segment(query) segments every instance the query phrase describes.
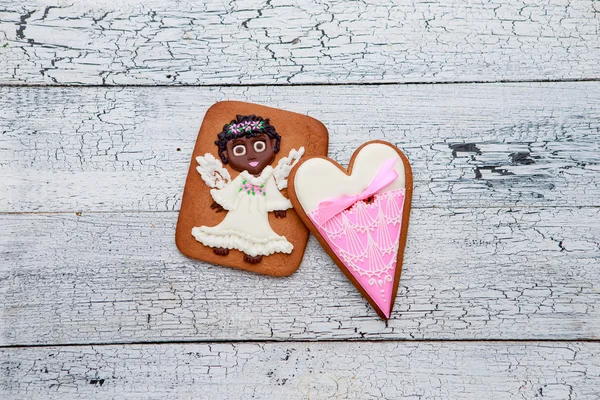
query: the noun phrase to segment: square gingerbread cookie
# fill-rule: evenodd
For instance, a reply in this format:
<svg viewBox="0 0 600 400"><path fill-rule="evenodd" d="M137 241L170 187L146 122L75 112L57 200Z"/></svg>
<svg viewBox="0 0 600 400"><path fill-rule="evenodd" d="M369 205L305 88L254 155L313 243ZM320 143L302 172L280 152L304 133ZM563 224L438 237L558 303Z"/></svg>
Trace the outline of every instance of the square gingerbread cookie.
<svg viewBox="0 0 600 400"><path fill-rule="evenodd" d="M215 264L233 267L273 276L288 276L299 268L306 246L309 232L290 202L287 192L287 179L292 167L304 157L326 156L328 147L328 131L322 123L308 116L255 104L225 100L210 107L205 116L195 146L185 186L176 232L176 245L185 256Z"/></svg>

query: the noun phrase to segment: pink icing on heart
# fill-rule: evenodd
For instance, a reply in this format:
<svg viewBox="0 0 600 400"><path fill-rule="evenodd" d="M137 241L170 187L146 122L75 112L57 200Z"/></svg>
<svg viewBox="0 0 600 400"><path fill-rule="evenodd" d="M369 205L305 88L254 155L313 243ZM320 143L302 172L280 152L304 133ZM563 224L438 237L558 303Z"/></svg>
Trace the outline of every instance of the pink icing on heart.
<svg viewBox="0 0 600 400"><path fill-rule="evenodd" d="M315 209L308 215L315 226L337 256L344 264L360 285L379 307L388 319L393 306L392 297L397 258L405 195L405 188L375 194L371 203L360 201L322 224L318 223L319 210Z"/></svg>

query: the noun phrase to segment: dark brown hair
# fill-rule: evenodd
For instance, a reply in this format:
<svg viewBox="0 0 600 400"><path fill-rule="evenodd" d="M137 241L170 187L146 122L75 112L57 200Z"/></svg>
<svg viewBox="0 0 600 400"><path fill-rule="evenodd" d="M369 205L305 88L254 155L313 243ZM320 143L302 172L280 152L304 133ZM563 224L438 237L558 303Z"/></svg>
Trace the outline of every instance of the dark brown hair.
<svg viewBox="0 0 600 400"><path fill-rule="evenodd" d="M221 159L224 164L228 164L228 159L226 153L227 143L232 140L243 137L255 137L260 134L264 134L276 141L273 150L276 154L280 149L281 136L276 131L274 127L269 123L269 119L264 119L260 116L252 115L247 116L237 115L235 120L233 120L228 124L224 125L222 132L217 135L219 139L214 142L218 147L218 152Z"/></svg>

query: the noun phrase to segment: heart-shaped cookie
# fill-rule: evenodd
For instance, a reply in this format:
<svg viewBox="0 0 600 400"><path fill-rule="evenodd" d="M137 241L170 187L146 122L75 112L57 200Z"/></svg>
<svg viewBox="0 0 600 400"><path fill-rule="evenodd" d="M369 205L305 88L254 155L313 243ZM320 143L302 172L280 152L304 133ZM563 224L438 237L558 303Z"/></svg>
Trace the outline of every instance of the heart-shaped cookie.
<svg viewBox="0 0 600 400"><path fill-rule="evenodd" d="M331 159L323 157L316 157L304 160L295 167L289 180L289 197L301 218L341 270L370 303L382 318L389 319L398 289L409 218L412 194L412 173L408 160L400 150L391 144L383 141L373 141L365 144L355 151L347 170Z"/></svg>

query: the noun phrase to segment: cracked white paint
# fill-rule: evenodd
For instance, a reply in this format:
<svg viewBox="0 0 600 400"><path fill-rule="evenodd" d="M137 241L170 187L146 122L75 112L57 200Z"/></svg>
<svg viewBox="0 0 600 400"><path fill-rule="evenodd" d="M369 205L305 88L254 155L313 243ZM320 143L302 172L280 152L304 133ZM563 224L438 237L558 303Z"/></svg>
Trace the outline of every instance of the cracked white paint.
<svg viewBox="0 0 600 400"><path fill-rule="evenodd" d="M177 212L50 214L3 214L0 235L0 289L5 294L0 306L0 345L129 342L175 340L210 340L369 339L586 339L600 336L600 301L598 260L600 256L600 208L558 208L511 209L429 208L413 210L399 292L392 317L387 324L378 317L312 237L300 270L289 278L271 278L190 260L180 254L173 243Z"/></svg>
<svg viewBox="0 0 600 400"><path fill-rule="evenodd" d="M435 2L408 0L345 1L337 0L324 2L307 0L296 2L270 0L254 3L242 1L220 2L181 0L175 8L161 0L111 2L94 0L67 2L60 0L2 0L0 6L0 82L16 84L191 84L195 85L269 83L429 82L568 79L599 78L598 63L600 59L600 7L596 0L534 1L509 0L475 1L456 0Z"/></svg>
<svg viewBox="0 0 600 400"><path fill-rule="evenodd" d="M3 373L0 377L0 397L7 400L29 398L57 399L61 400L107 398L134 399L247 399L251 398L266 399L449 399L596 399L600 385L600 347L598 343L481 342L395 343L386 342L308 343L252 343L88 346L15 349L0 349L0 363Z"/></svg>
<svg viewBox="0 0 600 400"><path fill-rule="evenodd" d="M56 211L113 211L124 210L157 211L178 210L193 147L204 112L215 101L230 99L258 102L310 115L324 122L330 132L330 156L344 164L362 142L374 139L388 140L399 146L411 160L415 180L414 207L600 206L600 84L596 82L572 83L453 85L326 86L214 88L0 88L0 193L0 212Z"/></svg>
<svg viewBox="0 0 600 400"><path fill-rule="evenodd" d="M600 87L598 82L517 84L226 87L241 84L457 82L599 79L600 1L593 0L387 1L240 1L218 2L139 0L0 0L0 399L153 398L305 398L416 399L597 398L600 385L599 347L600 171ZM185 259L175 248L173 234L183 184L200 122L209 104L226 99L246 100L300 112L320 119L331 130L330 156L345 163L359 144L372 138L393 141L410 157L415 176L414 206L403 275L394 313L389 323L382 322L312 238L301 269L288 279L274 279ZM116 88L6 87L18 85L217 85L203 88Z"/></svg>

